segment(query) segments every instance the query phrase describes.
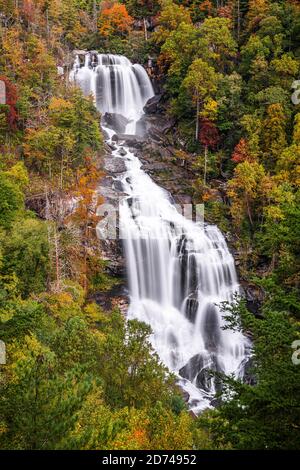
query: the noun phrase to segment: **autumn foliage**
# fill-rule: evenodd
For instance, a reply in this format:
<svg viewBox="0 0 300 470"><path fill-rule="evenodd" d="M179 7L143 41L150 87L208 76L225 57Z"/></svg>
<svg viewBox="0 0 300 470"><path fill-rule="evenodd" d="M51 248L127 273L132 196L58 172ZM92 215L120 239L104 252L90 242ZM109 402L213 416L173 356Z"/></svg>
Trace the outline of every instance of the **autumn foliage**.
<svg viewBox="0 0 300 470"><path fill-rule="evenodd" d="M7 116L7 123L10 129L13 130L16 128L17 123L18 115L16 107L17 99L17 91L16 86L9 81L6 76L0 76L0 81L4 82L5 86L5 93L6 105L8 109Z"/></svg>
<svg viewBox="0 0 300 470"><path fill-rule="evenodd" d="M213 149L216 147L219 141L219 135L218 130L214 124L213 122L206 118L202 118L200 125L199 139L202 144L203 145Z"/></svg>
<svg viewBox="0 0 300 470"><path fill-rule="evenodd" d="M114 3L113 5L102 10L99 20L99 31L102 36L108 37L114 34L118 34L122 35L127 34L130 30L133 22L133 18L129 15L125 5L117 3Z"/></svg>
<svg viewBox="0 0 300 470"><path fill-rule="evenodd" d="M239 142L235 147L234 151L232 155L232 161L236 163L240 163L244 161L249 160L249 151L246 139L242 138Z"/></svg>

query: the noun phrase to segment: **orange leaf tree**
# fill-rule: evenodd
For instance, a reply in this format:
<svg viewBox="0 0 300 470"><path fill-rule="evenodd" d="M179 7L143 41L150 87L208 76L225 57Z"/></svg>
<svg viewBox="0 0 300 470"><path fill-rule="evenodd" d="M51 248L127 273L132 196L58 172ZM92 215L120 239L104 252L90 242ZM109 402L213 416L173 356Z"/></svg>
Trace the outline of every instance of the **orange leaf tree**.
<svg viewBox="0 0 300 470"><path fill-rule="evenodd" d="M128 13L125 5L118 3L114 3L113 5L102 10L100 14L99 21L99 28L100 34L106 37L116 34L120 35L124 35L130 32L133 19Z"/></svg>

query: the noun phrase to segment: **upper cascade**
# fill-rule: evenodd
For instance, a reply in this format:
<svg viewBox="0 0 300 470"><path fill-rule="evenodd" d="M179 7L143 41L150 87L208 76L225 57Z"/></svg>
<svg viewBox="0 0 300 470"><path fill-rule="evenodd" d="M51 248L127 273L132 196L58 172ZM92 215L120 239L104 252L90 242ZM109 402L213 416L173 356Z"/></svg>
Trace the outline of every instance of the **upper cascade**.
<svg viewBox="0 0 300 470"><path fill-rule="evenodd" d="M119 114L125 117L128 121L125 134L135 134L136 124L143 114L143 109L148 100L154 95L153 87L145 69L139 64L133 64L124 56L108 54L99 54L87 52L82 64L78 55L76 57L70 79L78 84L86 95L93 94L97 107L102 114L109 113Z"/></svg>

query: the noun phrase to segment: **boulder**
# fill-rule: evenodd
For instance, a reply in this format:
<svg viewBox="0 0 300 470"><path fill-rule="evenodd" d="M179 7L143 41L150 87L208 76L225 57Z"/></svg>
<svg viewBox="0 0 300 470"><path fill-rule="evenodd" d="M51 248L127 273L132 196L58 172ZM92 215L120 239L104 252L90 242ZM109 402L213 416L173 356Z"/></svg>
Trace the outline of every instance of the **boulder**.
<svg viewBox="0 0 300 470"><path fill-rule="evenodd" d="M127 155L127 151L122 147L121 147L118 152L120 154L118 155L125 156Z"/></svg>
<svg viewBox="0 0 300 470"><path fill-rule="evenodd" d="M143 163L142 169L146 171L146 172L150 172L165 171L166 169L166 165L162 162L154 162L152 163L147 162Z"/></svg>
<svg viewBox="0 0 300 470"><path fill-rule="evenodd" d="M162 95L155 95L147 101L146 105L144 106L144 110L145 114L156 114L158 111L159 113L159 105L161 101Z"/></svg>
<svg viewBox="0 0 300 470"><path fill-rule="evenodd" d="M115 113L105 113L103 116L103 122L104 126L108 126L110 128L115 130L117 134L121 134L125 133L126 127L129 122L127 118L122 115Z"/></svg>
<svg viewBox="0 0 300 470"><path fill-rule="evenodd" d="M149 138L151 139L153 133L154 140L164 144L166 140L165 136L174 126L176 122L175 119L170 119L162 115L154 114L150 115L145 113L139 120L136 124L136 135L145 139Z"/></svg>
<svg viewBox="0 0 300 470"><path fill-rule="evenodd" d="M83 50L75 50L77 49L73 50L73 54L74 56L79 55L79 56L82 55L86 55L87 53L87 51Z"/></svg>
<svg viewBox="0 0 300 470"><path fill-rule="evenodd" d="M191 381L197 376L198 372L202 370L204 366L204 362L203 358L200 354L196 354L198 355L193 356L186 365L179 370L179 372L180 376L187 379Z"/></svg>
<svg viewBox="0 0 300 470"><path fill-rule="evenodd" d="M105 168L108 173L113 174L118 174L123 173L127 170L125 161L123 158L115 157L105 158Z"/></svg>
<svg viewBox="0 0 300 470"><path fill-rule="evenodd" d="M112 151L118 150L117 149L117 147L113 144L108 142L107 145Z"/></svg>
<svg viewBox="0 0 300 470"><path fill-rule="evenodd" d="M144 139L138 137L138 136L127 134L121 134L117 137L119 137L119 141L124 141L124 144L129 147L132 147L136 149L143 149L145 143Z"/></svg>
<svg viewBox="0 0 300 470"><path fill-rule="evenodd" d="M222 385L221 381L217 378L215 378L213 372L222 372L218 359L216 355L210 355L210 362L209 366L205 365L206 362L201 354L197 354L191 358L187 364L179 370L180 376L189 380L193 382L196 381L197 387L208 392L211 390L211 382L213 381L217 392L220 392L222 389Z"/></svg>
<svg viewBox="0 0 300 470"><path fill-rule="evenodd" d="M119 180L115 180L113 183L113 188L118 192L123 192L124 187L123 183Z"/></svg>

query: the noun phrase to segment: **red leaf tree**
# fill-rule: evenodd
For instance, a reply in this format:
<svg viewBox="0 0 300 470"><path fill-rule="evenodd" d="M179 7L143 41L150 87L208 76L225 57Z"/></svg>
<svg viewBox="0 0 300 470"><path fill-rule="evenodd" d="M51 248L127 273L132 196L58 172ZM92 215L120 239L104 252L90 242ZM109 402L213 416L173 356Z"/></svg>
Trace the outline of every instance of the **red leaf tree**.
<svg viewBox="0 0 300 470"><path fill-rule="evenodd" d="M217 128L214 123L210 120L206 118L203 118L200 123L199 141L200 141L203 146L213 149L216 148L217 145L219 141L219 133Z"/></svg>
<svg viewBox="0 0 300 470"><path fill-rule="evenodd" d="M248 144L246 139L242 138L237 145L236 145L231 158L234 163L239 163L243 162L247 160L251 160L249 153Z"/></svg>
<svg viewBox="0 0 300 470"><path fill-rule="evenodd" d="M218 129L212 121L207 118L203 118L200 123L199 140L204 147L204 171L203 180L206 185L207 168L208 158L208 149L215 149L220 139Z"/></svg>
<svg viewBox="0 0 300 470"><path fill-rule="evenodd" d="M0 76L0 81L2 81L5 85L5 106L7 106L8 110L7 115L6 113L7 119L7 123L10 129L12 130L16 129L18 117L17 108L16 110L17 98L17 91L16 86L9 81L7 77L3 76Z"/></svg>

